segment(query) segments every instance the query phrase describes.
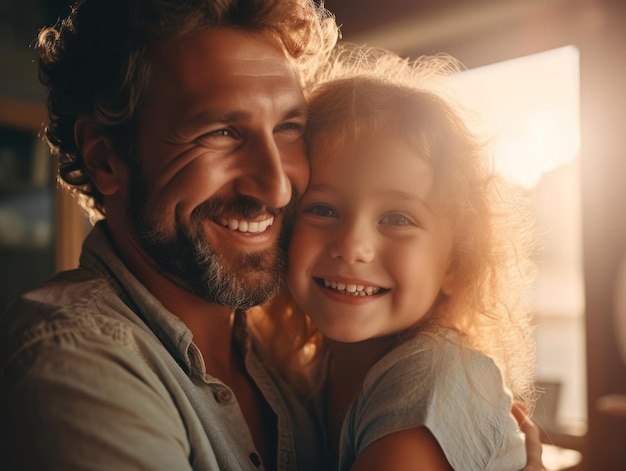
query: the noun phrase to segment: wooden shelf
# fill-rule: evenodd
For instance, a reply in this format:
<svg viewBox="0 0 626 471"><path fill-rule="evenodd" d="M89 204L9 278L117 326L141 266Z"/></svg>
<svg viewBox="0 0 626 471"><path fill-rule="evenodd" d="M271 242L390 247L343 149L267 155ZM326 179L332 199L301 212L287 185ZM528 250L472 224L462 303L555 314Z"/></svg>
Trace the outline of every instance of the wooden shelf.
<svg viewBox="0 0 626 471"><path fill-rule="evenodd" d="M611 415L613 416L626 418L626 395L620 394L611 394L602 396L597 400L596 405L597 410L605 414Z"/></svg>
<svg viewBox="0 0 626 471"><path fill-rule="evenodd" d="M18 101L12 98L4 97L0 96L0 124L17 129L32 131L38 133L42 130L44 122L47 120L47 113L45 105L42 103L26 102Z"/></svg>

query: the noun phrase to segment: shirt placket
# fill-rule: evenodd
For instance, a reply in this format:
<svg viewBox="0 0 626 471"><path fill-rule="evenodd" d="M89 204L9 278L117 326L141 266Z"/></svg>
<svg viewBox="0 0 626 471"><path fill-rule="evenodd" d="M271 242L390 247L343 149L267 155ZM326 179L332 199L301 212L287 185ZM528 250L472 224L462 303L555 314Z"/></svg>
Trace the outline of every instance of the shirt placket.
<svg viewBox="0 0 626 471"><path fill-rule="evenodd" d="M296 471L295 447L293 443L293 435L288 413L281 397L281 393L263 365L252 349L250 334L246 327L246 314L238 311L235 316L234 329L234 337L244 354L244 361L246 369L257 385L277 417L278 436L277 453L277 471Z"/></svg>

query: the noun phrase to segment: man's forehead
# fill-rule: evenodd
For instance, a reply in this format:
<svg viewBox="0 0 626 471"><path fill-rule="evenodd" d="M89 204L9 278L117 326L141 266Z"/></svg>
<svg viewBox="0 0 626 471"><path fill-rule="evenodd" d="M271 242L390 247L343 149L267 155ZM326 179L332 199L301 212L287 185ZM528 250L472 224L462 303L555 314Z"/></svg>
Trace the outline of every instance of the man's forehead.
<svg viewBox="0 0 626 471"><path fill-rule="evenodd" d="M239 74L297 76L296 70L292 62L286 55L276 40L271 35L262 33L252 33L226 28L215 28L201 31L165 41L155 46L153 56L153 66L157 68L165 68L170 73L186 68L202 70L204 68L220 71L219 77L234 73Z"/></svg>
<svg viewBox="0 0 626 471"><path fill-rule="evenodd" d="M209 122L239 122L263 119L276 120L295 115L302 116L306 115L306 104L296 69L273 39L267 36L226 29L204 31L158 44L154 51L151 75L151 91L144 107L144 113L164 115L160 119L170 128L175 125L177 129L202 129Z"/></svg>

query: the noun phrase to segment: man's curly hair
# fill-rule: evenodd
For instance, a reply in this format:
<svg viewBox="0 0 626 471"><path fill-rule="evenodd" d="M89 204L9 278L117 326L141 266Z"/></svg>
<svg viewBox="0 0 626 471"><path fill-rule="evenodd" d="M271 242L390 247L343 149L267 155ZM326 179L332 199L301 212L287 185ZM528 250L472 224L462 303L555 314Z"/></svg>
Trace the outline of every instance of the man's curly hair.
<svg viewBox="0 0 626 471"><path fill-rule="evenodd" d="M280 42L287 56L292 59L299 71L303 86L307 86L336 43L339 33L333 16L319 3L309 0L79 0L73 7L69 16L54 26L45 28L39 33L36 48L38 54L39 78L48 91L49 120L45 129L45 136L58 160L59 181L74 192L92 220L104 217L103 197L86 172L82 157L73 137L76 119L85 118L100 126L102 131L110 140L120 158L128 162L133 150L134 119L147 93L150 82L150 50L155 43L213 27L230 27L247 31L271 34Z"/></svg>

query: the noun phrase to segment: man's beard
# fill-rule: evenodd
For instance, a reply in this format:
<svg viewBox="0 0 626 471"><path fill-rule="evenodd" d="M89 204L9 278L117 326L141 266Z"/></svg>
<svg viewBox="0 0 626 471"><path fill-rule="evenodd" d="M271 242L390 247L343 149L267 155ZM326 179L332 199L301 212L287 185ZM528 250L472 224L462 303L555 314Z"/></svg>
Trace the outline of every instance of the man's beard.
<svg viewBox="0 0 626 471"><path fill-rule="evenodd" d="M183 227L177 218L175 222L175 234L166 233L161 230L157 221L148 217L147 210L145 185L139 172L132 173L129 209L130 220L136 236L141 246L164 275L206 301L233 309L245 310L268 301L277 294L284 280L289 227L293 219L297 205L297 199L295 193L287 207L276 210L269 210L256 200L242 196L232 200L210 199L192 211L190 227ZM268 213L277 216L282 213L283 218L280 236L276 247L253 253L232 254L228 263L224 260L224 256L216 251L206 239L203 228L205 220L218 221L221 214L237 214L240 218L245 219Z"/></svg>

